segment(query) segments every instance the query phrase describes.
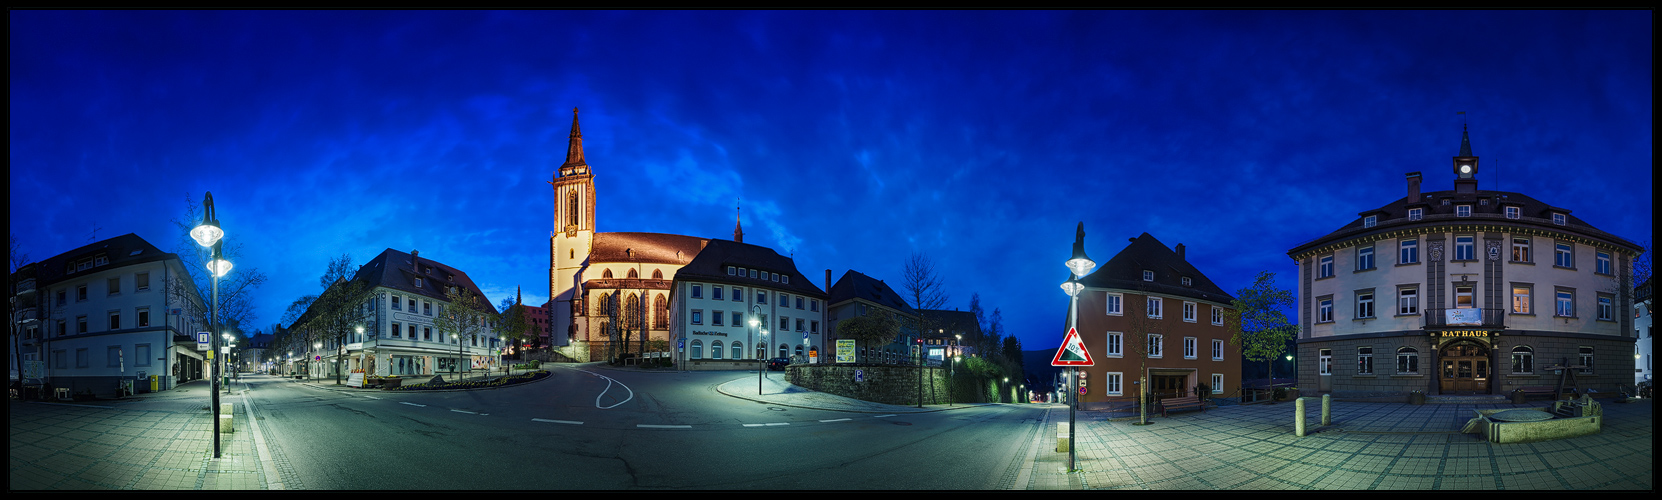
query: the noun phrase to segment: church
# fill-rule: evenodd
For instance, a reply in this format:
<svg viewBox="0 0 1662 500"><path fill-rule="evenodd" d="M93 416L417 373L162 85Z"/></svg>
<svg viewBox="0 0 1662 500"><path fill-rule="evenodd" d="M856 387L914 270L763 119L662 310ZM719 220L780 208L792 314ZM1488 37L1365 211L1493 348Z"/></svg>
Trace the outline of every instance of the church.
<svg viewBox="0 0 1662 500"><path fill-rule="evenodd" d="M674 276L706 247L710 239L692 236L641 232L601 232L597 231L595 175L585 159L577 112L574 107L566 159L550 181L554 194L554 231L550 239L550 341L555 350L577 362L609 360L629 353L669 352L670 327L669 300ZM742 233L735 229L735 239Z"/></svg>

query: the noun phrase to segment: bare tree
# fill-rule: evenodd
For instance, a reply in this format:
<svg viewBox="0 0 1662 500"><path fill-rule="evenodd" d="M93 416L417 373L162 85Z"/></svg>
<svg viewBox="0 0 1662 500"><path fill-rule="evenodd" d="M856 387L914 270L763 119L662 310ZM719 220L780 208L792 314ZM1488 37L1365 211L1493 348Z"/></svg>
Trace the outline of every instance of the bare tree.
<svg viewBox="0 0 1662 500"><path fill-rule="evenodd" d="M913 253L903 269L903 286L917 314L916 318L911 318L915 334L921 337L923 333L934 328L923 313L924 310L937 310L943 307L949 300L943 281L936 272L932 260L922 253ZM907 342L912 345L907 348L917 348L915 344Z"/></svg>
<svg viewBox="0 0 1662 500"><path fill-rule="evenodd" d="M21 386L24 376L24 365L21 358L21 343L19 328L23 309L34 305L20 302L17 289L20 279L18 271L30 262L28 255L21 252L21 246L15 234L10 234L10 245L8 283L7 293L13 297L9 301L8 315L11 325L12 347L17 378L14 387L21 395Z"/></svg>
<svg viewBox="0 0 1662 500"><path fill-rule="evenodd" d="M442 305L440 313L434 320L435 328L454 339L458 345L458 357L456 369L461 370L460 364L469 361L464 349L470 342L477 343L479 339L486 338L493 326L492 321L498 316L490 311L491 307L480 297L470 292L461 290L457 287L451 287L446 290L446 304Z"/></svg>

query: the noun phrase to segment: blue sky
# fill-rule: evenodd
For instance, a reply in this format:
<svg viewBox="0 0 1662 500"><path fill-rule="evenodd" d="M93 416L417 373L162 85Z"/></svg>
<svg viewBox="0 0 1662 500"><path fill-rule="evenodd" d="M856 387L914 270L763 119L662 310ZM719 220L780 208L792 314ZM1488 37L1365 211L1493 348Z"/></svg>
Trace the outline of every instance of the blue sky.
<svg viewBox="0 0 1662 500"><path fill-rule="evenodd" d="M1118 12L183 12L11 11L10 16L10 230L37 261L99 239L132 232L171 252L177 235L168 221L211 190L229 241L244 245L239 269L256 268L271 278L257 293L257 326L273 325L293 299L313 292L329 258L348 252L359 265L386 249L413 250L467 272L496 303L519 287L536 304L546 300L552 173L563 161L572 108L580 107L588 161L596 173L601 231L659 232L731 239L736 198L742 198L746 240L794 256L801 272L816 280L851 269L896 283L911 252L933 257L955 307L966 308L975 293L1030 350L1060 346L1067 299L1060 289L1077 222L1086 223L1088 253L1103 263L1145 230L1169 246L1184 243L1191 262L1228 292L1244 286L1260 270L1276 271L1290 288L1293 265L1285 251L1406 194L1404 173L1423 171L1426 191L1450 189L1463 122L1482 161L1479 188L1527 193L1621 237L1648 242L1653 231L1653 17L1651 11Z"/></svg>

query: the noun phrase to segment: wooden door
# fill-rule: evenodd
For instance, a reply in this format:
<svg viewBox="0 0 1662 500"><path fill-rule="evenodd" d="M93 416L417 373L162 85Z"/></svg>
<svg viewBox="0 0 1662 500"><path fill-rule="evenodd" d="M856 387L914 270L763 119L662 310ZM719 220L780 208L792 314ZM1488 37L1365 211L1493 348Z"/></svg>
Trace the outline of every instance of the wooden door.
<svg viewBox="0 0 1662 500"><path fill-rule="evenodd" d="M1475 392L1484 393L1488 392L1489 362L1486 349L1473 343L1459 342L1445 347L1441 353L1440 388L1442 393L1468 393Z"/></svg>

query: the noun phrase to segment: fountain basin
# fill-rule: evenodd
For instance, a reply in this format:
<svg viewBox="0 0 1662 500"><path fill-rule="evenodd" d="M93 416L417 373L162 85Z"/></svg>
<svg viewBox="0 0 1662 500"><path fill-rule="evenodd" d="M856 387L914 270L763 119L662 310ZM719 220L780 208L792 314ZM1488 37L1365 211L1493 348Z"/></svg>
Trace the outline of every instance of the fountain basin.
<svg viewBox="0 0 1662 500"><path fill-rule="evenodd" d="M1500 444L1524 443L1562 439L1599 433L1602 425L1602 412L1597 403L1588 399L1572 411L1573 417L1553 412L1564 408L1531 408L1474 410L1477 416L1467 423L1463 433L1482 433L1489 442ZM1570 402L1562 401L1554 403L1561 406Z"/></svg>

